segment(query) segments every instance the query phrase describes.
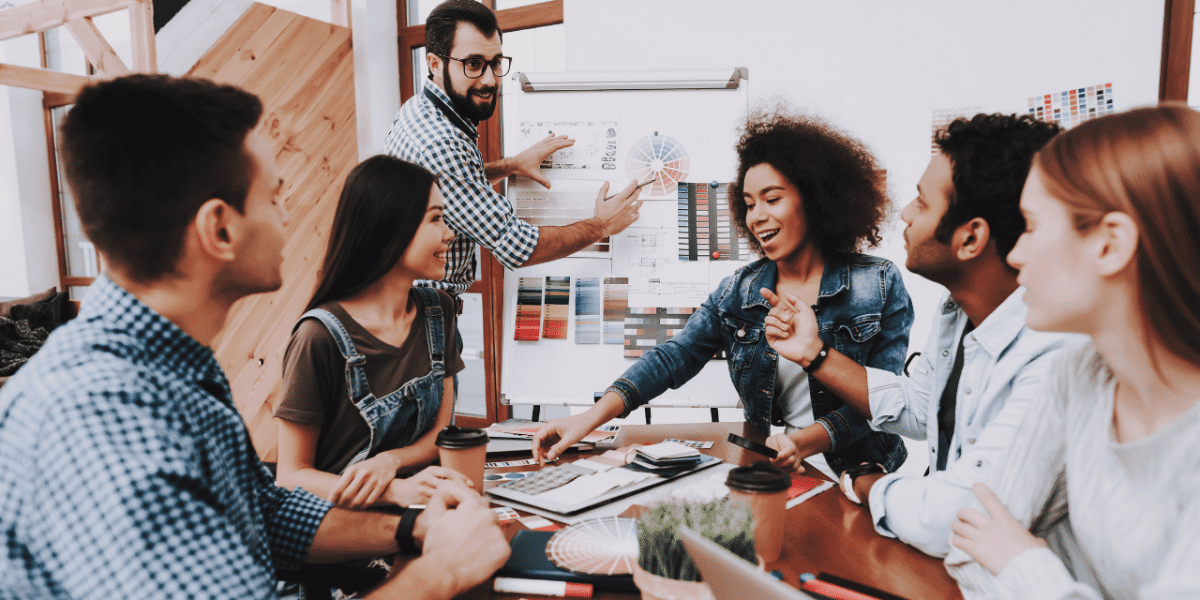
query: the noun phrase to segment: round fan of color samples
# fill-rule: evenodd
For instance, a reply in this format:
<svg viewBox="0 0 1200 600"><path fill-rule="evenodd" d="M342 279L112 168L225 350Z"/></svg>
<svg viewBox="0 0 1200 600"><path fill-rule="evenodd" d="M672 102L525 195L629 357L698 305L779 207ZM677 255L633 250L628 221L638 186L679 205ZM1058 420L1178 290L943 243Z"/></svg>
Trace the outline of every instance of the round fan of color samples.
<svg viewBox="0 0 1200 600"><path fill-rule="evenodd" d="M546 550L548 559L562 569L587 574L622 575L629 574L638 559L638 545L635 518L602 517L582 521L556 532L547 543Z"/></svg>
<svg viewBox="0 0 1200 600"><path fill-rule="evenodd" d="M625 172L631 177L642 183L653 176L655 181L645 188L645 196L657 197L666 196L675 197L677 190L677 183L686 179L689 171L689 157L687 151L679 141L655 131L652 135L636 142L626 154Z"/></svg>

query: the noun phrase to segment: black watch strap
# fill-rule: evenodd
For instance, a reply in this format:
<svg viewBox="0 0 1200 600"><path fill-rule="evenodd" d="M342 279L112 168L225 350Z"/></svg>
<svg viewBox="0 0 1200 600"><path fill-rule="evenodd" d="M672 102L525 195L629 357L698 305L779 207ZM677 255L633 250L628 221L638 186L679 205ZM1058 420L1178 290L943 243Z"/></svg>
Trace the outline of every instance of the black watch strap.
<svg viewBox="0 0 1200 600"><path fill-rule="evenodd" d="M864 463L847 468L844 472L854 478L864 475L875 473L887 473L887 471L880 463Z"/></svg>
<svg viewBox="0 0 1200 600"><path fill-rule="evenodd" d="M402 514L400 521L395 534L395 540L399 548L399 552L404 555L421 555L421 550L416 546L413 534L415 523L417 518L423 510L422 508L406 508Z"/></svg>
<svg viewBox="0 0 1200 600"><path fill-rule="evenodd" d="M823 341L822 347L816 356L812 360L807 367L803 367L804 371L809 374L814 373L818 370L825 360L830 352L831 346L828 342Z"/></svg>

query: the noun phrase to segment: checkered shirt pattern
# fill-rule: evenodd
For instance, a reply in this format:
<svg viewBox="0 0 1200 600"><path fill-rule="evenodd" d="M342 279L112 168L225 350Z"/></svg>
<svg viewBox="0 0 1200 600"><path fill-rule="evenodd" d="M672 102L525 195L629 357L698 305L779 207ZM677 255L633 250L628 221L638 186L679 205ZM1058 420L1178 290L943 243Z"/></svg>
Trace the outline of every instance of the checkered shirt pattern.
<svg viewBox="0 0 1200 600"><path fill-rule="evenodd" d="M462 119L470 133L461 130L422 92L405 102L385 139L384 151L388 154L425 167L439 176L439 187L446 202L445 221L455 233L447 255L447 276L439 282L422 281L417 284L440 288L455 296L465 292L476 278L475 244L485 247L507 268L515 269L527 261L538 241L538 228L517 217L510 201L492 188L486 177L482 154L478 147L478 133L472 121ZM425 86L450 110L453 105L443 90L428 81Z"/></svg>
<svg viewBox="0 0 1200 600"><path fill-rule="evenodd" d="M280 489L256 456L223 374L211 351L103 275L92 285L79 317L56 330L37 354L0 391L0 533L6 553L0 557L0 598L275 598L275 568L295 568L304 559L329 503L307 492Z"/></svg>

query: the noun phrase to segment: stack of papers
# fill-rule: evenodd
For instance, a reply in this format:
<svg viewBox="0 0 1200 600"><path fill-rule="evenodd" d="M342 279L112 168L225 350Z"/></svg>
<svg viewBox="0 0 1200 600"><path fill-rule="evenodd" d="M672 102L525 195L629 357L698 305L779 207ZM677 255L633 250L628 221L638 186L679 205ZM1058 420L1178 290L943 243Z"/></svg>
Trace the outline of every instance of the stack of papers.
<svg viewBox="0 0 1200 600"><path fill-rule="evenodd" d="M654 470L693 466L699 463L702 459L697 449L673 442L664 442L657 444L636 448L632 462L647 469Z"/></svg>

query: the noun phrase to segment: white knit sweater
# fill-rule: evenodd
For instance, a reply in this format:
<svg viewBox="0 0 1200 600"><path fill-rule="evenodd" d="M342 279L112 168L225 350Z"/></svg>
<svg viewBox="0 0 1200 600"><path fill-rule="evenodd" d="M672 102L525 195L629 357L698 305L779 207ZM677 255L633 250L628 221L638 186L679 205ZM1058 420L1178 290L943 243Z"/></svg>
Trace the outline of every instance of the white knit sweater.
<svg viewBox="0 0 1200 600"><path fill-rule="evenodd" d="M1014 558L997 577L954 547L945 562L951 575L957 579L965 598L1038 599L1169 599L1200 598L1200 401L1173 423L1145 438L1122 444L1115 441L1112 424L1115 380L1090 342L1065 348L1050 379L1044 401L1035 400L1005 456L986 481L1017 520L1041 537L1057 527L1066 532L1065 541L1053 552L1046 549L1029 550Z"/></svg>

